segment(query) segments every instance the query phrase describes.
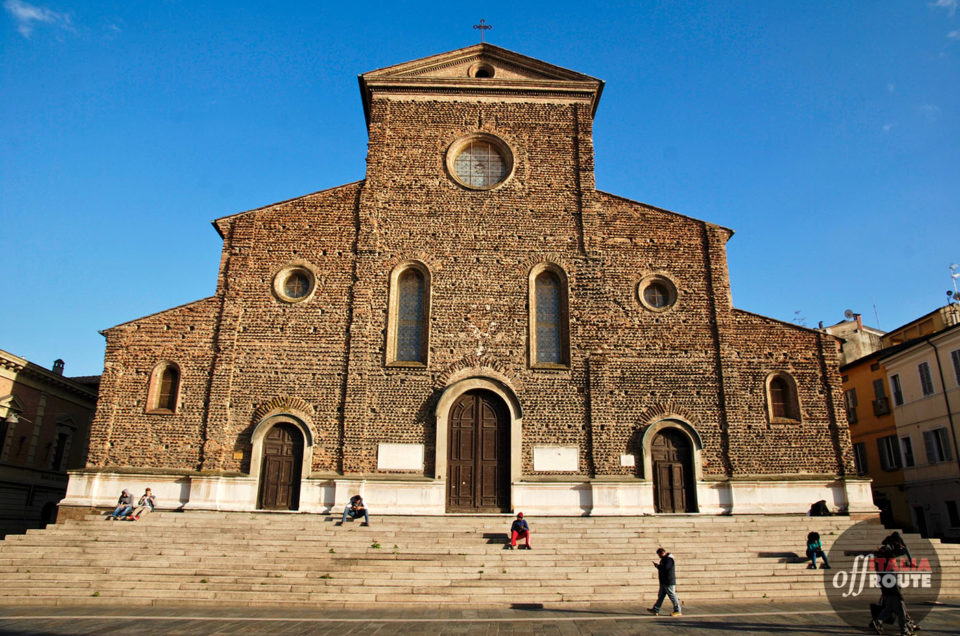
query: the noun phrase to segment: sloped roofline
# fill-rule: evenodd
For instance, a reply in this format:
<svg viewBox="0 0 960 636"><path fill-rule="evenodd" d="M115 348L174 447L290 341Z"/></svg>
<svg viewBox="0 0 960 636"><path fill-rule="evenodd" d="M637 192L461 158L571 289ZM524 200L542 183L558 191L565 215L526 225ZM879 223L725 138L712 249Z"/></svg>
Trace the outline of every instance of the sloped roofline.
<svg viewBox="0 0 960 636"><path fill-rule="evenodd" d="M709 226L721 229L729 233L731 237L735 234L735 231L727 227L683 214L646 203L638 201L619 195L596 189L596 193L633 204L638 205L660 212L685 219L699 223L704 223Z"/></svg>
<svg viewBox="0 0 960 636"><path fill-rule="evenodd" d="M807 327L768 316L745 310L734 307L731 311L752 316L780 324L784 326L792 328L796 330L819 334L833 339L839 341L843 339L818 328Z"/></svg>
<svg viewBox="0 0 960 636"><path fill-rule="evenodd" d="M379 88L410 88L414 87L467 92L480 92L494 90L564 91L574 93L592 93L591 116L595 115L605 82L597 78L487 43L482 43L381 68L358 75L358 79L365 119L369 127L370 120L370 104L374 84ZM418 78L418 74L478 55L482 55L526 68L544 77L540 79L478 79L465 77L461 78Z"/></svg>
<svg viewBox="0 0 960 636"><path fill-rule="evenodd" d="M181 309L216 298L217 296L213 295L179 305L174 307L168 308L129 320L99 331L102 336L106 337L107 332L128 325L153 317L166 313Z"/></svg>
<svg viewBox="0 0 960 636"><path fill-rule="evenodd" d="M366 179L361 179L356 181L320 190L281 201L268 204L255 208L216 218L211 223L221 238L225 238L224 234L219 224L220 222L251 213L263 210L320 194L364 183Z"/></svg>

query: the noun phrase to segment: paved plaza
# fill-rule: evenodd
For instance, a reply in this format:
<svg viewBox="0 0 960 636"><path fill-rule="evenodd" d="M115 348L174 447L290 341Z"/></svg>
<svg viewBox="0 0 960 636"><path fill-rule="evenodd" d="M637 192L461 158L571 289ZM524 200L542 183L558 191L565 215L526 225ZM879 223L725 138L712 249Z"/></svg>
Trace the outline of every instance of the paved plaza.
<svg viewBox="0 0 960 636"><path fill-rule="evenodd" d="M793 635L873 633L867 630L868 613L864 607L853 606L841 616L825 603L740 603L687 606L683 617L650 616L641 605L632 606L549 609L529 608L455 610L411 608L399 609L209 608L187 607L69 607L0 607L0 634L35 635L114 634L172 634L195 635L218 634L325 634L389 636L399 634L464 635L514 634L572 636L586 634L621 636L641 634L759 634L782 633ZM960 599L952 599L933 608L922 623L923 634L960 634ZM853 628L843 619L851 617L864 628ZM883 633L896 634L896 628L888 627Z"/></svg>

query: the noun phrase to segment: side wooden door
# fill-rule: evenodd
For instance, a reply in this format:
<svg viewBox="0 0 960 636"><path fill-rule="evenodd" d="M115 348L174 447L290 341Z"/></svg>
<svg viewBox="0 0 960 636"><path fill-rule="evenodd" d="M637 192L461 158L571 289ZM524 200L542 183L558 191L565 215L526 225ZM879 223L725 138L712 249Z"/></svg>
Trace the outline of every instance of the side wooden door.
<svg viewBox="0 0 960 636"><path fill-rule="evenodd" d="M259 507L263 509L282 510L296 510L299 506L299 490L303 451L303 438L299 430L291 424L282 423L273 427L264 438Z"/></svg>

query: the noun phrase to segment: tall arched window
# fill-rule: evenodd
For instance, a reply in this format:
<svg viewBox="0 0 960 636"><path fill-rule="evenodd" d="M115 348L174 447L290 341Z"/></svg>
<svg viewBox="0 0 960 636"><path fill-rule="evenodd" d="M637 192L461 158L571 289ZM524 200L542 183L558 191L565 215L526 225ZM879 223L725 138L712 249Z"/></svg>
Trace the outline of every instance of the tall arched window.
<svg viewBox="0 0 960 636"><path fill-rule="evenodd" d="M769 420L773 423L780 422L788 423L797 422L801 419L798 392L796 382L790 374L785 372L775 372L767 377L766 384L767 403Z"/></svg>
<svg viewBox="0 0 960 636"><path fill-rule="evenodd" d="M785 382L782 378L776 377L770 381L770 399L772 414L775 417L779 417L784 418L788 417L787 412L787 397L788 389Z"/></svg>
<svg viewBox="0 0 960 636"><path fill-rule="evenodd" d="M540 264L530 274L530 357L532 366L547 368L564 367L569 367L569 342L567 322L567 299L566 278L562 270L555 266L547 264Z"/></svg>
<svg viewBox="0 0 960 636"><path fill-rule="evenodd" d="M428 349L429 299L429 272L421 263L408 263L397 268L392 275L388 322L387 363L403 366L426 366Z"/></svg>
<svg viewBox="0 0 960 636"><path fill-rule="evenodd" d="M151 374L147 402L147 411L152 413L171 414L176 412L179 403L180 387L180 370L176 364L169 362L164 362L157 365Z"/></svg>

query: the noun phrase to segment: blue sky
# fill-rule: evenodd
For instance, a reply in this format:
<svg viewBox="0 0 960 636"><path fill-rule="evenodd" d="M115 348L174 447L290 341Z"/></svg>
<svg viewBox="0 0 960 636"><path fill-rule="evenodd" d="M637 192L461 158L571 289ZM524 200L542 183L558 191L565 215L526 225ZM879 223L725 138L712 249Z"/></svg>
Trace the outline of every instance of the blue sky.
<svg viewBox="0 0 960 636"><path fill-rule="evenodd" d="M411 3L97 1L0 0L0 225L3 237L4 311L0 313L0 347L46 366L62 356L69 376L101 373L104 343L97 330L214 294L221 242L208 221L218 217L364 178L366 138L356 74L476 43L480 18L493 25L489 42L607 81L594 126L598 188L732 228L738 232L727 245L734 302L737 307L789 321L837 323L849 307L888 330L944 303L950 282L948 265L960 261L960 14L957 0L789 2Z"/></svg>

